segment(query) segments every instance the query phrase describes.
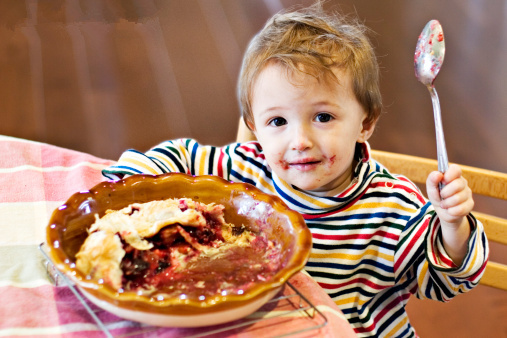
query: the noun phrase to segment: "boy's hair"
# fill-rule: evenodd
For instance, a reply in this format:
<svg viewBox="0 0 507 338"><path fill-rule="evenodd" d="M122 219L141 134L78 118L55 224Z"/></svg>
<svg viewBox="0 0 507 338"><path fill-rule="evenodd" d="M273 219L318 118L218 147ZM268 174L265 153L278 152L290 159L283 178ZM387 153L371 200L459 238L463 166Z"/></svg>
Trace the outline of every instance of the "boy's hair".
<svg viewBox="0 0 507 338"><path fill-rule="evenodd" d="M248 47L244 57L238 83L238 95L242 116L245 121L254 124L253 115L251 110L252 90L258 75L268 63L274 62L285 67L289 73L300 72L313 76L319 80L338 80L332 71L332 67L339 67L351 73L354 93L358 101L367 112L367 123L374 123L379 117L382 107L382 102L379 87L379 68L373 48L365 33L365 28L361 23L348 21L343 17L338 15L328 16L324 12L320 3L302 10L277 14L267 22L264 28L253 38Z"/></svg>

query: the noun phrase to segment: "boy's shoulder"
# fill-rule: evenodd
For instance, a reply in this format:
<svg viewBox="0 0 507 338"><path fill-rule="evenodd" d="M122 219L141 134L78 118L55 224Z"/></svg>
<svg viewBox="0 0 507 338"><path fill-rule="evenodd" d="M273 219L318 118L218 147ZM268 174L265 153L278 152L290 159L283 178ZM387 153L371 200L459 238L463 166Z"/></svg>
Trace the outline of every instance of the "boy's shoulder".
<svg viewBox="0 0 507 338"><path fill-rule="evenodd" d="M372 158L371 157L369 161L370 165L370 172L368 176L371 176L370 186L384 188L394 193L395 191L410 195L417 196L420 201L423 202L426 200L421 191L420 187L405 176L403 175L390 172L388 169L379 162Z"/></svg>

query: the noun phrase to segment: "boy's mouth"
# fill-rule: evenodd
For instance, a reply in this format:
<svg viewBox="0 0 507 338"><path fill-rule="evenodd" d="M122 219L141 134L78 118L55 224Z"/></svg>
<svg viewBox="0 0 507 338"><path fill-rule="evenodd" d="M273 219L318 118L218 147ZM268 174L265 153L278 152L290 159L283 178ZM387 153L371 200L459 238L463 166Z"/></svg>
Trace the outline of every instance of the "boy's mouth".
<svg viewBox="0 0 507 338"><path fill-rule="evenodd" d="M314 159L298 159L290 162L287 162L289 168L291 168L302 171L308 171L312 170L316 167L322 162Z"/></svg>

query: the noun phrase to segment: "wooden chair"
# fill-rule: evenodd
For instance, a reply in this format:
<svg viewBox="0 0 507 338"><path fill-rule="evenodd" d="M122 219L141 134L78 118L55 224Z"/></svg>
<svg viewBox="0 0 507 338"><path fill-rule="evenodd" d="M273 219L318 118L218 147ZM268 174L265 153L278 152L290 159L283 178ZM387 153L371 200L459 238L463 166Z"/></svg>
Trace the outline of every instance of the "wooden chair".
<svg viewBox="0 0 507 338"><path fill-rule="evenodd" d="M437 160L413 156L382 151L372 150L372 157L385 166L390 172L403 175L417 184L425 184L427 178L430 172L437 170ZM463 175L467 180L474 194L486 196L497 199L507 201L507 174L468 166L460 165L463 171ZM474 211L474 215L484 224L485 230L489 241L495 242L507 246L507 219L490 214L478 212ZM480 284L497 288L502 289L507 291L507 265L499 262L495 262L490 260L487 264L485 272L481 280ZM244 123L240 120L237 136L237 141L242 142L250 141L255 139L254 135L247 129Z"/></svg>

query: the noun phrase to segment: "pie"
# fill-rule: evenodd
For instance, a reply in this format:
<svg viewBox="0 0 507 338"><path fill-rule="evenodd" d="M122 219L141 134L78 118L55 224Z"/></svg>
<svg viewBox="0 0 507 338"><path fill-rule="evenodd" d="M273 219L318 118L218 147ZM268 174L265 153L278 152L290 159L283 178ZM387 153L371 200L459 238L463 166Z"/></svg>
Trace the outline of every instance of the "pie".
<svg viewBox="0 0 507 338"><path fill-rule="evenodd" d="M224 206L220 204L205 204L186 198L179 198L132 204L120 210L109 210L100 218L96 214L96 220L88 231L88 236L76 256L76 267L88 277L109 285L120 292L129 291L149 294L156 290L162 290L170 296L206 297L220 294L224 295L232 293L240 294L256 283L270 280L284 265L281 259L281 246L268 238L261 232L254 232L241 225L234 225L226 222L224 218Z"/></svg>

